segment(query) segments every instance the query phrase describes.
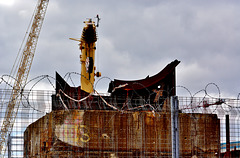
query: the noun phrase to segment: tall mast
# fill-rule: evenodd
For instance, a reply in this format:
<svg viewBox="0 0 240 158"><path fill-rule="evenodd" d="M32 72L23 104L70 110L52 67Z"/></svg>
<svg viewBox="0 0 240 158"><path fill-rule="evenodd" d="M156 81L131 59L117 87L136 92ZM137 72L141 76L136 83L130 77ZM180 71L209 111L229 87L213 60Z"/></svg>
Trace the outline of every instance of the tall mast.
<svg viewBox="0 0 240 158"><path fill-rule="evenodd" d="M94 66L95 60L96 40L97 42L96 28L95 23L91 20L93 19L88 19L90 20L83 22L85 23L85 27L83 28L82 35L80 41L80 47L81 53L80 57L81 65L81 89L85 91L85 92L92 93L94 90L94 86L93 88L95 77L95 75L98 77L100 76L100 73L98 72L95 74L95 71L96 67Z"/></svg>

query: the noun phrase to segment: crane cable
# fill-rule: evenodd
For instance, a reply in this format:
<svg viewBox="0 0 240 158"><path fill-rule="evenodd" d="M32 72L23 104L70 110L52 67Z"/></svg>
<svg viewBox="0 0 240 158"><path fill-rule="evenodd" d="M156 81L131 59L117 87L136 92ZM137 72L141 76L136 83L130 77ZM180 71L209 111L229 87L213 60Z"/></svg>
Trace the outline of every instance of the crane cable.
<svg viewBox="0 0 240 158"><path fill-rule="evenodd" d="M28 38L28 34L32 24L34 16L37 10L38 4L35 6L35 8L31 18L25 34L19 49L18 52L17 56L14 62L14 64L11 70L10 75L11 76L15 76L18 68L17 64L18 66L21 60L20 55L20 54L23 50L23 45L25 44L26 38L27 36Z"/></svg>
<svg viewBox="0 0 240 158"><path fill-rule="evenodd" d="M16 75L18 69L18 65L20 65L21 59L21 55L20 57L22 50L23 52L23 45L25 44L26 38L27 36L28 38L28 33L31 27L33 20L35 14L37 10L38 5L38 3L35 7L34 11L32 15L28 26L26 32L22 41L16 57L14 61L14 63L11 69L10 74L9 76L17 76ZM4 90L7 90L8 89L7 86L12 85L15 80L12 78L10 77L8 78L7 83L9 83L5 85ZM0 108L2 109L4 104L2 103L1 102L1 106ZM5 100L6 98L6 94L4 98Z"/></svg>

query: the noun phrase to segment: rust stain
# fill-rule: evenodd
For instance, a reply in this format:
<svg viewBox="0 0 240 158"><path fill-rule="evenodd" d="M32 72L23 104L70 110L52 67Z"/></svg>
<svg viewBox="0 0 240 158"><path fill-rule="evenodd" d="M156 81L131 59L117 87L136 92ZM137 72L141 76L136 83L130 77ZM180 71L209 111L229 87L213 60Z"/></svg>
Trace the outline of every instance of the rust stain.
<svg viewBox="0 0 240 158"><path fill-rule="evenodd" d="M57 111L53 111L29 126L24 133L25 151L24 153L25 157L40 157L53 156L57 154L65 155L69 154L73 156L104 157L110 157L111 154L120 157L125 155L132 157L141 155L146 157L151 156L156 156L171 155L171 125L170 114L165 112L159 113L155 116L150 112L147 111L122 113L117 111L97 110L91 110L87 111L81 110L71 110L68 112L61 110ZM202 154L203 157L213 157L218 151L220 136L220 124L219 120L215 115L197 114L184 114L179 114L180 144L180 151L181 155Z"/></svg>

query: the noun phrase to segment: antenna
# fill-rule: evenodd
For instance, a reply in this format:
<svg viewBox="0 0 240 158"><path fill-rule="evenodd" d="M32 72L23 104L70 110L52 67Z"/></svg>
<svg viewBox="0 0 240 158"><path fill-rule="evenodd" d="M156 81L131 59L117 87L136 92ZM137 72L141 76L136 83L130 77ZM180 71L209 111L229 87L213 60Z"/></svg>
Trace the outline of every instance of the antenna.
<svg viewBox="0 0 240 158"><path fill-rule="evenodd" d="M97 16L94 18L97 18L97 23L96 27L99 27L99 22L101 19L100 20L98 13Z"/></svg>

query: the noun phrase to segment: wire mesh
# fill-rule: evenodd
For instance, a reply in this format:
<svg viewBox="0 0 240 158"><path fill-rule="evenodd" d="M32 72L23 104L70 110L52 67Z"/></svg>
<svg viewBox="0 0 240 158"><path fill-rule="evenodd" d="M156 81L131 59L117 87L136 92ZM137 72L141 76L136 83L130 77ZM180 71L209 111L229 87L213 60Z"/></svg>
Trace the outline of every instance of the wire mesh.
<svg viewBox="0 0 240 158"><path fill-rule="evenodd" d="M239 99L226 98L200 97L179 97L179 108L183 113L187 113L194 118L194 114L198 113L206 115L212 114L211 115L215 114L218 118L220 122L220 123L219 153L215 155L217 156L215 157L226 157L230 155L233 157L239 157L240 145L239 147L240 139L240 122L239 117L240 112ZM207 122L203 124L204 130L212 126L216 126L213 124L209 124L208 120L206 120ZM229 116L229 127L227 127L226 120L227 116ZM212 137L214 133L210 133L207 137ZM203 134L198 131L195 132L199 135ZM229 144L229 153L227 153L227 147ZM229 139L229 143L227 143L227 139ZM229 135L226 134L228 133Z"/></svg>
<svg viewBox="0 0 240 158"><path fill-rule="evenodd" d="M171 144L171 128L170 103L166 98L162 108L154 111L148 107L139 110L127 111L117 111L113 109L104 108L100 110L82 110L76 109L68 111L64 110L52 111L52 97L55 92L53 91L25 90L22 95L20 108L11 135L8 139L8 148L5 157L24 157L24 153L34 154L40 157L50 156L54 157L154 157L172 157ZM222 157L227 154L228 147L232 156L238 156L240 146L239 99L220 98L178 97L179 101L179 139L180 153L179 157ZM1 123L5 116L4 114L12 91L4 89L0 89L0 99L1 103L0 116ZM227 143L226 122L226 115L229 115L229 143ZM140 98L133 103L141 105L146 102ZM116 106L113 99L108 100L108 102ZM102 108L104 102L98 100Z"/></svg>
<svg viewBox="0 0 240 158"><path fill-rule="evenodd" d="M44 91L30 90L32 91L24 90L21 96L21 100L20 105L17 116L10 136L8 136L8 147L6 152L5 153L5 157L23 157L24 141L24 132L29 125L34 122L47 113L51 111L51 97L53 93L53 91ZM6 108L10 98L11 92L11 90L5 89L0 89L0 104L1 102L0 116L1 126L5 115Z"/></svg>

